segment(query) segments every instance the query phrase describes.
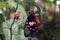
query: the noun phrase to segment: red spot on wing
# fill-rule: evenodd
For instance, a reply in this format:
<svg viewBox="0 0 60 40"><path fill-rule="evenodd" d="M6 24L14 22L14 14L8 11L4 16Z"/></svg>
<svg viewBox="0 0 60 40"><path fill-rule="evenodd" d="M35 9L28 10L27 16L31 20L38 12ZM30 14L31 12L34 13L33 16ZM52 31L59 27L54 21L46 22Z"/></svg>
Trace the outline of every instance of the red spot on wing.
<svg viewBox="0 0 60 40"><path fill-rule="evenodd" d="M40 21L37 16L35 16L36 22L39 23L40 23Z"/></svg>

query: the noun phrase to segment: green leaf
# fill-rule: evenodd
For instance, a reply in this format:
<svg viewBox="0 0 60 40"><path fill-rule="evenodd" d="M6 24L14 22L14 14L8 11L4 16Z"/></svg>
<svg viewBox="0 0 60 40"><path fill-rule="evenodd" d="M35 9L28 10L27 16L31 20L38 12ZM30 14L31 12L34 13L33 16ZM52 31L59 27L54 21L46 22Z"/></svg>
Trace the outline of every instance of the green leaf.
<svg viewBox="0 0 60 40"><path fill-rule="evenodd" d="M5 7L8 8L12 8L7 4L9 3L4 2L0 2L0 9Z"/></svg>

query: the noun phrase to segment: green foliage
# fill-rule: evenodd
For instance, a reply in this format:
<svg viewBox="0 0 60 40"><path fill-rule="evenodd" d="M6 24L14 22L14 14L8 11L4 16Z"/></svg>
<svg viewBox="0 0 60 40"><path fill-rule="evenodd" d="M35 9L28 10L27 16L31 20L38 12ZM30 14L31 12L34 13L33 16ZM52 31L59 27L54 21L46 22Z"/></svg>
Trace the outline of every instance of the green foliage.
<svg viewBox="0 0 60 40"><path fill-rule="evenodd" d="M9 3L4 2L0 2L0 9L5 7L8 8L12 8L7 4Z"/></svg>
<svg viewBox="0 0 60 40"><path fill-rule="evenodd" d="M0 34L3 34L2 25L2 24L5 20L4 21L4 17L1 13L0 16Z"/></svg>
<svg viewBox="0 0 60 40"><path fill-rule="evenodd" d="M5 1L9 1L7 0L0 0L1 2Z"/></svg>
<svg viewBox="0 0 60 40"><path fill-rule="evenodd" d="M0 27L2 27L2 23L6 20L4 20L4 17L1 13L0 15Z"/></svg>
<svg viewBox="0 0 60 40"><path fill-rule="evenodd" d="M15 8L11 7L7 2L0 2L0 9L7 8L11 9L10 10L10 12L15 11Z"/></svg>
<svg viewBox="0 0 60 40"><path fill-rule="evenodd" d="M42 0L42 1L45 5L49 5L53 3L54 2L52 2L49 0Z"/></svg>

